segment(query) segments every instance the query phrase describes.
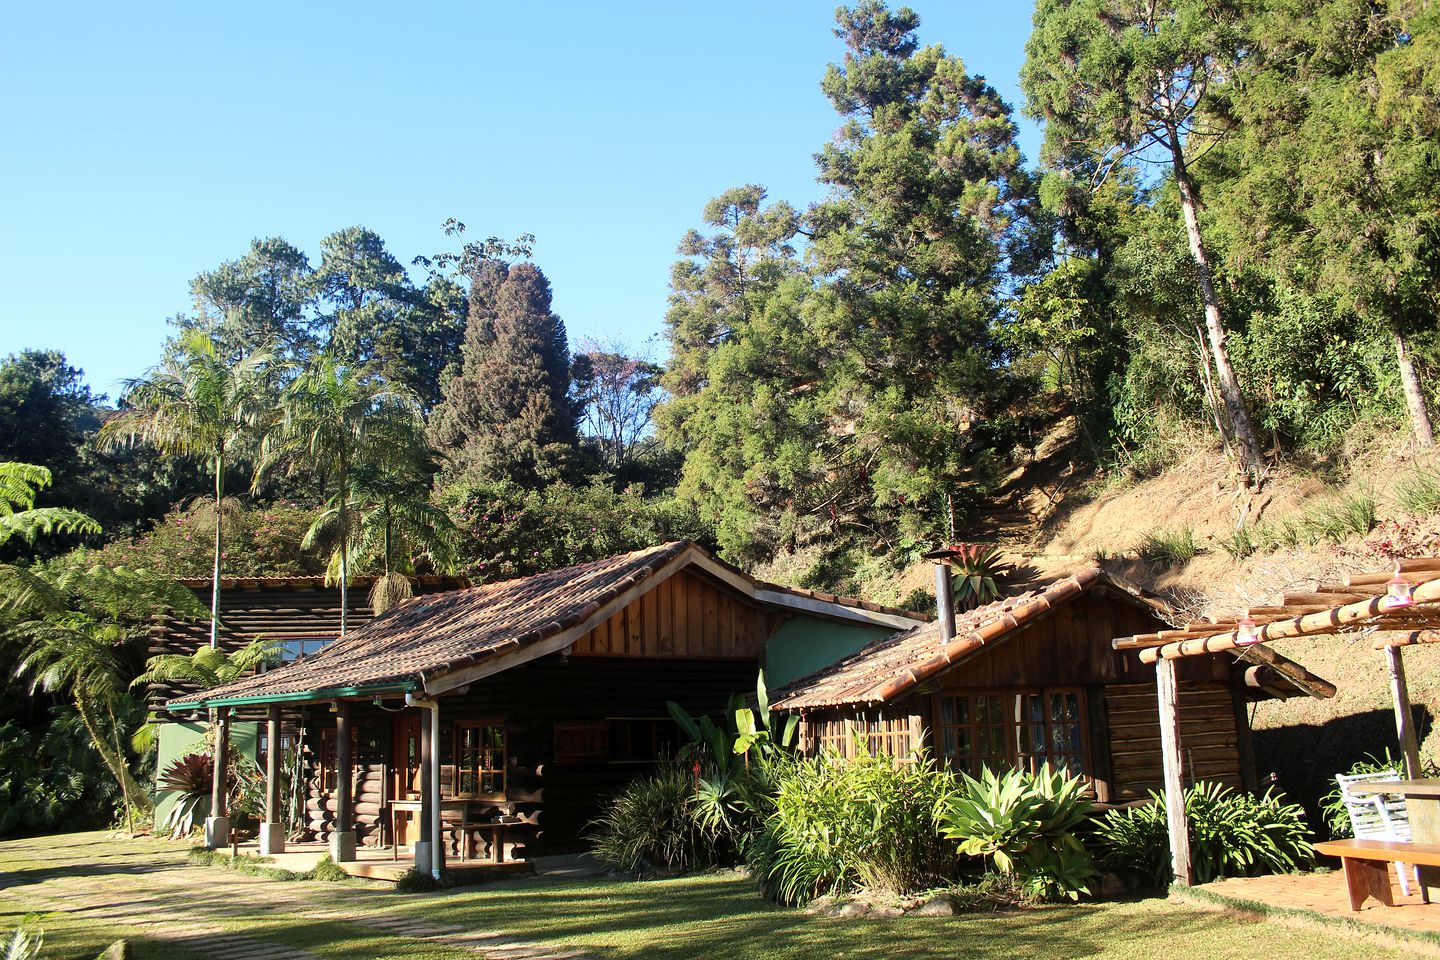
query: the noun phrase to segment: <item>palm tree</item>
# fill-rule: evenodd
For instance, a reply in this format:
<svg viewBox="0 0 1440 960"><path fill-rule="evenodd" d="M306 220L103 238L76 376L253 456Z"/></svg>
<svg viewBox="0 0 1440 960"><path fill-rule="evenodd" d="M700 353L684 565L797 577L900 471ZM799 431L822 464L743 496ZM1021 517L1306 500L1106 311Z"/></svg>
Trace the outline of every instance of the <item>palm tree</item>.
<svg viewBox="0 0 1440 960"><path fill-rule="evenodd" d="M351 555L362 510L357 499L356 476L392 458L410 455L424 447L424 426L419 403L410 393L390 388L364 368L349 365L326 353L320 356L290 384L282 396L279 420L263 440L256 485L272 470L283 465L291 472L305 471L318 475L328 493L325 508L307 532L301 546L334 545L331 576L341 585L341 636L348 630L348 585L351 569Z"/></svg>
<svg viewBox="0 0 1440 960"><path fill-rule="evenodd" d="M218 647L222 538L226 470L248 454L269 410L265 369L271 358L268 351L258 350L232 364L227 361L219 343L199 330L189 330L172 344L161 364L145 378L126 382L125 408L105 423L100 432L101 445L112 448L137 442L149 443L166 456L200 458L214 479L214 547L212 581L210 647Z"/></svg>
<svg viewBox="0 0 1440 960"><path fill-rule="evenodd" d="M190 654L160 654L148 658L145 671L130 682L131 689L155 683L177 682L204 690L212 689L240 678L261 665L275 662L279 657L283 645L280 641L258 637L231 654L215 647L203 647ZM160 725L151 719L134 732L130 745L139 752L148 752L154 745Z"/></svg>
<svg viewBox="0 0 1440 960"><path fill-rule="evenodd" d="M212 648L202 648L189 655L177 654L162 654L150 657L145 671L131 682L131 688L159 682L177 682L208 690L231 682L242 677L260 665L273 662L278 658L283 645L280 641L258 637L245 646L231 653Z"/></svg>
<svg viewBox="0 0 1440 960"><path fill-rule="evenodd" d="M415 560L423 557L440 573L453 569L460 536L449 515L429 501L429 472L417 451L396 447L378 449L382 460L361 465L354 473L354 504L356 519L351 533L350 554L361 562L378 561L383 573L372 586L368 602L376 615L410 597L413 591L408 573L413 572Z"/></svg>
<svg viewBox="0 0 1440 960"><path fill-rule="evenodd" d="M0 546L17 537L31 544L38 535L61 533L100 533L102 528L95 520L76 510L59 507L35 507L36 493L52 484L51 472L43 466L14 462L0 462Z"/></svg>

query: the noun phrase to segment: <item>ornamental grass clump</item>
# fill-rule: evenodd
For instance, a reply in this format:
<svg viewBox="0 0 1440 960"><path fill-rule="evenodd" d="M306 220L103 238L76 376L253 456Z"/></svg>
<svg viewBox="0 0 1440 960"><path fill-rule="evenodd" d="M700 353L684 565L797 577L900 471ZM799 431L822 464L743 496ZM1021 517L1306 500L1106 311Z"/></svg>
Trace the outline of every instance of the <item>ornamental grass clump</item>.
<svg viewBox="0 0 1440 960"><path fill-rule="evenodd" d="M1034 774L1016 769L998 773L985 768L979 778L963 775L954 793L945 800L940 813L942 834L957 842L960 854L990 858L1001 875L1013 878L1028 895L1040 900L1073 899L1090 892L1089 881L1097 875L1092 858L1075 834L1084 825L1092 810L1083 780L1046 765Z"/></svg>
<svg viewBox="0 0 1440 960"><path fill-rule="evenodd" d="M654 873L678 873L710 866L715 862L713 848L706 831L691 813L695 782L692 771L677 763L663 763L652 774L633 781L612 799L605 813L593 826L592 851L597 860L609 867L631 874Z"/></svg>
<svg viewBox="0 0 1440 960"><path fill-rule="evenodd" d="M936 816L954 789L954 777L921 754L899 764L889 757L871 755L862 745L854 759L844 760L830 754L795 762L789 771L777 778L773 812L766 821L764 834L751 848L749 861L768 894L784 904L802 904L825 894L844 894L862 891L900 894L948 885L956 877L959 865L955 842L941 835Z"/></svg>
<svg viewBox="0 0 1440 960"><path fill-rule="evenodd" d="M1213 782L1201 781L1185 791L1186 816L1190 826L1192 864L1199 884L1220 878L1295 872L1310 866L1315 858L1301 807L1286 802L1272 790L1259 797ZM1152 802L1137 808L1112 810L1096 821L1095 830L1107 866L1145 886L1164 887L1173 880L1164 798L1152 792Z"/></svg>

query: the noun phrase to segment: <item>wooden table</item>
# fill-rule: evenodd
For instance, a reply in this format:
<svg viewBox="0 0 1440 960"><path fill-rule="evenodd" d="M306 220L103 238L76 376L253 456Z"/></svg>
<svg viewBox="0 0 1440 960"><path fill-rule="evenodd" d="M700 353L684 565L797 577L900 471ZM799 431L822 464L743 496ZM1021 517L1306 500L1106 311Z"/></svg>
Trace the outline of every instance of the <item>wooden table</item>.
<svg viewBox="0 0 1440 960"><path fill-rule="evenodd" d="M407 833L408 827L418 817L422 807L422 800L392 800L388 802L390 817L392 849L392 859L398 860L402 837L399 827L399 814L406 813ZM440 804L441 817L447 811L458 812L460 819L465 820L468 815L469 799L441 799ZM425 826L421 825L421 836Z"/></svg>
<svg viewBox="0 0 1440 960"><path fill-rule="evenodd" d="M1423 779L1419 780L1373 781L1352 784L1349 789L1356 795L1400 794L1406 798L1406 806L1413 841L1419 843L1440 844L1440 779ZM1440 902L1440 868L1421 865L1417 867L1421 884L1430 900Z"/></svg>

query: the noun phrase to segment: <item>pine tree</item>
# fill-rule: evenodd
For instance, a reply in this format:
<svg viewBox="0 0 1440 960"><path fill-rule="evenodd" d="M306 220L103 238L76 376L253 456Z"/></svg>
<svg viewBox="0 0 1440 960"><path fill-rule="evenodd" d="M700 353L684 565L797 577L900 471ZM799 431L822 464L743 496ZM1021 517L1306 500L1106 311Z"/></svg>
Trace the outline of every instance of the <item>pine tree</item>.
<svg viewBox="0 0 1440 960"><path fill-rule="evenodd" d="M510 480L530 488L564 477L569 467L577 441L577 413L570 395L570 363L564 323L551 309L551 287L541 271L529 262L510 266L499 260L486 260L472 274L461 367L443 386L444 401L432 415L431 439L448 458L447 479Z"/></svg>

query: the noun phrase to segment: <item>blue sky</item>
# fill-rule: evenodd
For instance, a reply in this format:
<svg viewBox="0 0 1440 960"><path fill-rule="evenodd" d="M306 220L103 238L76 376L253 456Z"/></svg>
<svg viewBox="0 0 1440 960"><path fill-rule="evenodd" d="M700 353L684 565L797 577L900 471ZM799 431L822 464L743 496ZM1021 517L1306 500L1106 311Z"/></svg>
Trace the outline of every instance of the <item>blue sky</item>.
<svg viewBox="0 0 1440 960"><path fill-rule="evenodd" d="M732 185L757 181L800 207L819 196L811 157L840 123L818 88L825 66L843 53L831 31L836 0L643 4L440 2L408 5L363 3L4 4L0 18L0 89L6 91L0 180L0 355L29 348L60 348L102 393L155 363L169 316L187 309L191 277L243 252L253 236L283 235L318 260L318 240L333 230L359 223L377 231L402 261L447 248L439 225L450 215L468 223L470 236L536 234L535 259L549 277L573 343L586 336L641 344L661 331L669 267L680 235L697 222L705 201ZM942 43L1019 109L1017 74L1032 10L1028 3L918 0L922 43ZM1033 162L1040 133L1022 120L1022 148Z"/></svg>

